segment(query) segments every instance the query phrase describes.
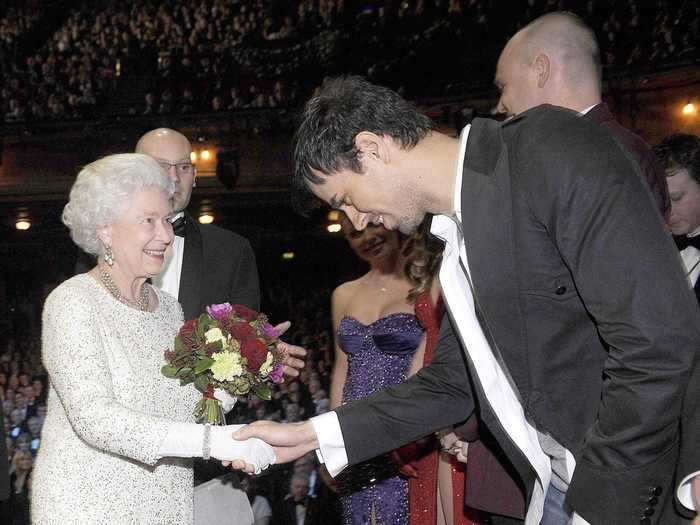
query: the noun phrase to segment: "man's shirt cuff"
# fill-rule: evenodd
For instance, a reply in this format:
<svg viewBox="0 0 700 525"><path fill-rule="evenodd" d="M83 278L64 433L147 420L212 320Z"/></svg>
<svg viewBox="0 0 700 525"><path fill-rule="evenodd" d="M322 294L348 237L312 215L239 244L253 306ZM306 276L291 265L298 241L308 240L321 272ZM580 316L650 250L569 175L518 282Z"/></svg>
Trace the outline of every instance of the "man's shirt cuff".
<svg viewBox="0 0 700 525"><path fill-rule="evenodd" d="M677 491L678 500L686 507L691 510L699 511L696 507L692 492L692 485L694 478L700 474L700 470L685 477L681 482Z"/></svg>
<svg viewBox="0 0 700 525"><path fill-rule="evenodd" d="M343 436L337 415L335 411L330 411L310 419L318 440L319 446L318 450L316 451L319 461L324 464L327 470L332 477L337 476L348 464L347 454L345 448Z"/></svg>

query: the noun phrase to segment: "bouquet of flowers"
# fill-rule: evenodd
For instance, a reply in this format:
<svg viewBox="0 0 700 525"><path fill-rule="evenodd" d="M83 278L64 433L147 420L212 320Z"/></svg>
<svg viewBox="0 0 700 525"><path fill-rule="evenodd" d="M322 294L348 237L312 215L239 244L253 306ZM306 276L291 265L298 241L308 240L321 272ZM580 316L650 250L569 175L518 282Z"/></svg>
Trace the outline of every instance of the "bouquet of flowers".
<svg viewBox="0 0 700 525"><path fill-rule="evenodd" d="M214 424L225 424L224 415L221 403L214 395L214 389L221 389L233 396L245 395L252 391L262 400L271 400L270 383L280 383L283 378L283 356L277 349L279 335L269 323L267 317L244 306L224 303L210 305L199 318L187 321L180 329L174 341L174 348L165 352L166 363L161 370L165 377L179 379L182 386L192 383L204 395L193 410L197 421Z"/></svg>

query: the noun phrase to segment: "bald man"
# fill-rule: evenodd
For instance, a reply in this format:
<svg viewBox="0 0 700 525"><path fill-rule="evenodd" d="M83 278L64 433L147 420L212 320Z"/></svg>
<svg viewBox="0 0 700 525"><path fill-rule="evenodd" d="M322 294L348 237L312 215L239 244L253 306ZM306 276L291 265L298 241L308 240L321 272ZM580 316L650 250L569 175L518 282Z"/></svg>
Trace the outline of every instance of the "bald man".
<svg viewBox="0 0 700 525"><path fill-rule="evenodd" d="M192 149L189 140L176 130L160 128L148 132L139 139L135 151L153 157L176 183L176 190L173 198L176 234L173 244L172 256L167 261L163 272L153 278L153 283L177 298L183 307L185 319L191 319L200 315L208 304L228 302L245 305L256 310L260 307L259 280L253 251L248 241L240 235L213 225L201 225L186 211L192 191L196 184L196 167L192 164L190 156Z"/></svg>
<svg viewBox="0 0 700 525"><path fill-rule="evenodd" d="M640 174L647 183L658 209L664 215L669 211L670 203L664 173L647 144L638 136L615 121L607 105L602 102L600 52L594 33L576 15L566 12L553 12L536 19L514 35L505 47L498 61L495 82L501 93L497 108L498 112L513 116L539 105L548 104L564 107L580 113L605 128L632 157L640 168Z"/></svg>

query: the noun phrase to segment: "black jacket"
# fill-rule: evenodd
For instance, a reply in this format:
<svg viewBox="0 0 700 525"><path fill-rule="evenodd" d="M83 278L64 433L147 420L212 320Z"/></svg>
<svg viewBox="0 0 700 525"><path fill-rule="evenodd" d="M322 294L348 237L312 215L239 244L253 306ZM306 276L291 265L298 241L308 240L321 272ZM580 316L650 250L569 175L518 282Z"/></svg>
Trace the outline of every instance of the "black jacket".
<svg viewBox="0 0 700 525"><path fill-rule="evenodd" d="M567 496L568 503L592 525L637 525L641 523L675 523L672 505L679 448L681 409L689 374L700 345L700 314L679 263L677 253L635 164L610 136L570 111L540 106L504 124L478 119L473 122L468 141L462 189L462 220L476 302L480 305L482 327L500 353L518 389L527 417L539 430L547 432L574 454L577 464ZM454 423L458 423L476 410L515 467L531 495L535 474L489 407L469 359L457 341L450 316L445 318L433 362L406 382L337 410L351 465ZM682 461L696 469L700 464L696 448L688 447ZM695 419L694 411L687 407L688 424Z"/></svg>

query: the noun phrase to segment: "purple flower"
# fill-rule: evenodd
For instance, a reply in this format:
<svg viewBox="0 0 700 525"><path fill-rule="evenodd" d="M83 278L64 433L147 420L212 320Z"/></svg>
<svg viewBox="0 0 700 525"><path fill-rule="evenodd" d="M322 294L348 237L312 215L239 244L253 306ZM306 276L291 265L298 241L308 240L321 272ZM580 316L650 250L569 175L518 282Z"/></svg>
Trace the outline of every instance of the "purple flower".
<svg viewBox="0 0 700 525"><path fill-rule="evenodd" d="M284 366L282 363L278 363L269 374L269 377L272 382L277 384L283 382L283 372Z"/></svg>
<svg viewBox="0 0 700 525"><path fill-rule="evenodd" d="M270 324L266 322L262 326L262 331L265 336L270 339L274 339L279 337L279 334L277 330Z"/></svg>
<svg viewBox="0 0 700 525"><path fill-rule="evenodd" d="M223 303L219 304L213 304L205 308L207 312L213 319L220 320L227 319L232 310L232 306L228 303Z"/></svg>

